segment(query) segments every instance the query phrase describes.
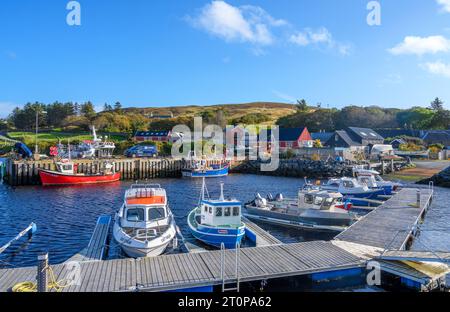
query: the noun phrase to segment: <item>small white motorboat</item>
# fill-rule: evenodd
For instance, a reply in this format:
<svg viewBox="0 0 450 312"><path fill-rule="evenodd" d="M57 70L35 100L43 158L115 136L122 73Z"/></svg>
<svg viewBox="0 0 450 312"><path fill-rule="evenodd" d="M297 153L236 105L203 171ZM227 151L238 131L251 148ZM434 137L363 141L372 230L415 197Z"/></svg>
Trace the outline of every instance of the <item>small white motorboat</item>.
<svg viewBox="0 0 450 312"><path fill-rule="evenodd" d="M382 188L386 190L387 195L391 195L401 189L402 185L401 183L394 182L385 180L381 177L380 173L374 170L363 169L356 167L353 168L353 173L360 182L365 183L371 188Z"/></svg>
<svg viewBox="0 0 450 312"><path fill-rule="evenodd" d="M146 185L136 184L126 191L123 205L115 217L115 222L113 230L113 234L114 238L128 256L136 258L143 257L152 257L157 256L163 253L169 244L176 237L176 226L174 217L169 207L166 192L159 184L152 184Z"/></svg>

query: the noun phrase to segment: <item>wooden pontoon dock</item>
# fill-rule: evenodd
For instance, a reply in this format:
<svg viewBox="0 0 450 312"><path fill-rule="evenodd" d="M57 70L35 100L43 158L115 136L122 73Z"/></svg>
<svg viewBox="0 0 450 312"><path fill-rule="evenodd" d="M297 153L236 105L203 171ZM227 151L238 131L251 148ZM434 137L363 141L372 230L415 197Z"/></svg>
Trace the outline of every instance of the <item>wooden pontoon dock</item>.
<svg viewBox="0 0 450 312"><path fill-rule="evenodd" d="M433 192L431 188L418 190L414 189L404 189L330 242L319 241L290 244L283 244L276 239L265 235L259 227L253 227L256 236L260 235L260 244L252 248L242 248L235 250L222 250L158 256L154 258L137 259L103 260L92 258L78 259L81 276L78 284L59 289L64 292L117 292L194 290L208 287L211 291L214 286L221 286L224 291L226 285L263 281L274 279L308 275L314 280L364 273L369 261L380 261L382 270L423 286L435 281L416 269L405 264L404 260L446 262L450 258L449 254L420 253L407 251L410 243L418 231L419 223L431 204ZM8 291L18 283L26 281L36 282L37 267L0 269L0 291ZM66 263L51 266L58 281L66 278L71 274ZM105 245L98 222L94 234L100 242L90 242L101 248Z"/></svg>

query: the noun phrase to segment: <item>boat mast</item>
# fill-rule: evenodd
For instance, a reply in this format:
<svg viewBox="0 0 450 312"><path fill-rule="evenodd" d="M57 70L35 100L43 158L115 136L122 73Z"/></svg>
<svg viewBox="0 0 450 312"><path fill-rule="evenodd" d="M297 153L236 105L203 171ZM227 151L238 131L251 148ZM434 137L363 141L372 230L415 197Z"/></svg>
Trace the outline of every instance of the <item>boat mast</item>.
<svg viewBox="0 0 450 312"><path fill-rule="evenodd" d="M204 176L202 180L202 185L201 198L202 202L205 198L205 189L206 185L205 181L205 177Z"/></svg>
<svg viewBox="0 0 450 312"><path fill-rule="evenodd" d="M222 201L224 201L225 200L224 195L224 183L220 183L221 191L219 200Z"/></svg>

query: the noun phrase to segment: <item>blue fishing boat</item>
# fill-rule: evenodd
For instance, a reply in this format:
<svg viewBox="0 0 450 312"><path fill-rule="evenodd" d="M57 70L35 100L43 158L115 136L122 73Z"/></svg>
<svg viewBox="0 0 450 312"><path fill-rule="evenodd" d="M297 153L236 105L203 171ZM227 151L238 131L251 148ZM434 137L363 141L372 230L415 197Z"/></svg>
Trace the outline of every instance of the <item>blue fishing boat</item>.
<svg viewBox="0 0 450 312"><path fill-rule="evenodd" d="M242 203L234 199L224 199L223 184L221 184L221 194L219 200L213 200L209 198L204 179L202 187L201 196L198 207L191 211L188 217L188 224L192 234L195 238L208 245L218 248L220 248L223 243L226 249L234 249L238 243L240 245L245 234L245 225L242 221Z"/></svg>
<svg viewBox="0 0 450 312"><path fill-rule="evenodd" d="M227 176L229 173L229 164L224 164L207 166L206 161L202 161L194 164L190 167L192 168L183 169L182 172L183 177L196 178L210 178Z"/></svg>

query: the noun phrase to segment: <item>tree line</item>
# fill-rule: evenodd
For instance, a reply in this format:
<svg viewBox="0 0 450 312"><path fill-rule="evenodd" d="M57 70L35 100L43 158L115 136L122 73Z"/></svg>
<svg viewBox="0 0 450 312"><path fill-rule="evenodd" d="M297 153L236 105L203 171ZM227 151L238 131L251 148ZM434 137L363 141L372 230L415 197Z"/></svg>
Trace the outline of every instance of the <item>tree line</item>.
<svg viewBox="0 0 450 312"><path fill-rule="evenodd" d="M89 101L81 104L74 102L55 102L50 104L46 104L38 102L32 103L28 103L22 108L16 107L6 120L0 123L0 131L2 126L6 129L27 130L33 130L36 126L36 114L38 118L38 124L41 129L46 128L50 129L61 128L65 130L89 130L90 126L94 125L99 130L110 132L126 132L144 129L148 126L148 119L142 115L136 114L124 114L121 103L117 102L112 106L106 103L105 104L102 112L97 113L92 102Z"/></svg>
<svg viewBox="0 0 450 312"><path fill-rule="evenodd" d="M342 109L327 109L320 107L312 107L304 100L299 100L297 104L297 112L291 115L280 118L277 123L279 126L289 128L293 127L306 126L311 132L328 131L332 131L349 127L359 127L381 129L418 129L422 130L437 129L449 129L450 125L450 111L444 108L444 103L441 99L437 98L431 102L430 107L413 107L408 109L383 108L375 106L366 107L352 106L345 107Z"/></svg>
<svg viewBox="0 0 450 312"><path fill-rule="evenodd" d="M156 120L134 111L123 109L121 103L117 102L113 105L105 104L102 111L97 113L92 102L88 101L84 103L68 102L55 102L50 104L38 103L28 103L22 108L15 108L8 118L0 121L0 132L7 129L28 130L35 129L37 113L40 128L61 128L65 130L88 130L92 124L99 130L109 132L131 132L139 130L169 130L180 123L193 127L193 116L180 116L172 119ZM444 102L437 97L428 107L413 107L409 109L383 108L375 106L368 107L350 106L341 109L331 108L313 107L304 100L298 101L295 113L281 118L276 122L280 127L291 128L306 126L311 132L332 131L349 127L362 127L380 129L450 129L450 111L444 108ZM206 110L200 114L205 124L210 123L217 124L221 126L242 124L246 125L264 123L271 120L261 113L250 113L238 118L230 118L222 108L215 111Z"/></svg>

